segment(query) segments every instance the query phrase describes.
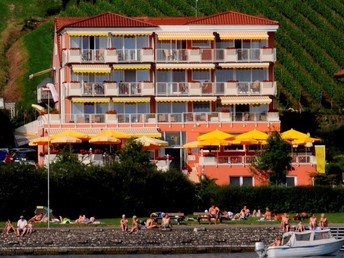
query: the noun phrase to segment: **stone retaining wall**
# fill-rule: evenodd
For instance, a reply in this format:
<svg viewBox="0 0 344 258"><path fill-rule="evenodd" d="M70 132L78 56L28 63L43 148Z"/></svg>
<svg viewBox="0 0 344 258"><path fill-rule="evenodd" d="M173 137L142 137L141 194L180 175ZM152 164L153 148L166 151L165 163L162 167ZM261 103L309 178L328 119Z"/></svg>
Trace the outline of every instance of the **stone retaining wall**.
<svg viewBox="0 0 344 258"><path fill-rule="evenodd" d="M262 241L267 243L272 242L275 237L281 233L278 227L268 226L244 226L222 225L207 225L203 226L174 226L172 231L166 231L157 229L145 230L141 230L137 233L131 234L121 231L116 227L53 228L47 229L36 228L31 236L17 237L12 233L7 236L2 232L0 239L0 255L43 255L66 254L121 254L144 253L190 253L223 252L252 252L254 249L254 243L258 241Z"/></svg>

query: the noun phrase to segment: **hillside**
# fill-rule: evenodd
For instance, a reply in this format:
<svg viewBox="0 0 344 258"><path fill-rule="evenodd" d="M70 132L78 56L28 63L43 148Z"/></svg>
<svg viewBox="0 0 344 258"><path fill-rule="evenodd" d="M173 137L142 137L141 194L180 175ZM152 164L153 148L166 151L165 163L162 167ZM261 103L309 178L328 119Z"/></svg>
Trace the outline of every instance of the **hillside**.
<svg viewBox="0 0 344 258"><path fill-rule="evenodd" d="M17 99L21 97L23 106L29 107L32 103L36 102L35 87L45 77L41 76L29 81L28 75L50 67L52 44L52 18L57 15L66 16L89 16L108 11L131 16L196 16L196 2L198 16L210 15L219 12L230 10L266 17L280 22L280 27L276 35L277 61L275 68L275 75L278 82L278 101L282 110L290 108L298 109L302 106L303 111L319 112L325 114L341 114L344 107L343 98L343 83L334 78L334 74L344 67L344 53L342 46L344 39L344 2L340 0L323 1L319 0L290 0L286 1L274 0L158 0L68 0L34 0L30 1L20 0L2 0L0 6L0 31L2 35L3 42L0 46L1 61L10 52L11 46L16 48L8 58L1 62L0 90L7 88L5 98L13 98L13 92L19 92ZM16 37L4 40L4 35L16 31L21 33Z"/></svg>

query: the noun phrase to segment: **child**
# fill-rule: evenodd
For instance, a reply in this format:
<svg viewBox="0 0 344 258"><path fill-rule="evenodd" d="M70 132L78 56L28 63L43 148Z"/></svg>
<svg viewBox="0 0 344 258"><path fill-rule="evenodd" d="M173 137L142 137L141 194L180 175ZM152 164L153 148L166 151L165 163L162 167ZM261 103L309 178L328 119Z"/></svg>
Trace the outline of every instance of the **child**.
<svg viewBox="0 0 344 258"><path fill-rule="evenodd" d="M303 221L300 221L297 226L297 232L302 232L306 229L304 229L304 226L302 222Z"/></svg>
<svg viewBox="0 0 344 258"><path fill-rule="evenodd" d="M27 225L27 231L26 231L28 235L31 235L32 233L32 228L33 226L31 221L29 221Z"/></svg>
<svg viewBox="0 0 344 258"><path fill-rule="evenodd" d="M136 233L137 233L139 229L138 220L137 216L134 215L132 219L132 226L130 232L129 232L130 234L135 232Z"/></svg>
<svg viewBox="0 0 344 258"><path fill-rule="evenodd" d="M123 214L121 220L120 219L120 224L122 231L127 231L128 229L128 219L127 219L125 214Z"/></svg>

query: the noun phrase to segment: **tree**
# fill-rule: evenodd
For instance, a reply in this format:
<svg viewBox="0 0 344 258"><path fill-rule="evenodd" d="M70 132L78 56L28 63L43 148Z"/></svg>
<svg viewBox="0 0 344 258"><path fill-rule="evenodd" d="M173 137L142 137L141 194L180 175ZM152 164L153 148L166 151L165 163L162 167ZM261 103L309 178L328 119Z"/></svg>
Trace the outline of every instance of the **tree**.
<svg viewBox="0 0 344 258"><path fill-rule="evenodd" d="M256 158L252 161L250 170L253 174L257 176L261 179L270 182L270 184L274 184L278 185L286 183L286 176L288 172L292 170L292 164L291 166L292 158L290 155L290 145L285 141L281 138L279 133L275 131L267 140L268 144L264 146L260 155L256 155Z"/></svg>

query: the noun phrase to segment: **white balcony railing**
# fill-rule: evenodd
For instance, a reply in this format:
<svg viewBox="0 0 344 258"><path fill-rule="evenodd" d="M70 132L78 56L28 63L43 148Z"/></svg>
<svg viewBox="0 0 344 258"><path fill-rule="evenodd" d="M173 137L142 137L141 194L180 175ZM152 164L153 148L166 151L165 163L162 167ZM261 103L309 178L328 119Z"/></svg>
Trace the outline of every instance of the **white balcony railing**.
<svg viewBox="0 0 344 258"><path fill-rule="evenodd" d="M117 49L113 48L95 49L89 49L74 48L70 49L64 49L62 52L62 61L63 65L70 63L120 63L143 62L174 63L200 63L229 62L233 63L268 62L276 62L276 48L269 48L237 49L233 48L215 49L203 49L199 48L191 49L158 49L154 50L153 48L131 49Z"/></svg>
<svg viewBox="0 0 344 258"><path fill-rule="evenodd" d="M279 116L277 112L265 112L261 113L247 112L198 112L193 113L189 112L182 113L147 113L143 114L139 113L129 114L124 114L120 113L116 114L106 114L102 113L88 114L80 113L82 114L51 114L50 121L51 124L71 123L100 123L123 124L152 124L165 123L167 124L180 123L184 124L189 123L193 124L197 123L201 124L218 123L227 123L274 122L279 122ZM38 117L40 125L46 124L48 123L48 119L47 115ZM269 115L270 113L275 115L271 118Z"/></svg>

